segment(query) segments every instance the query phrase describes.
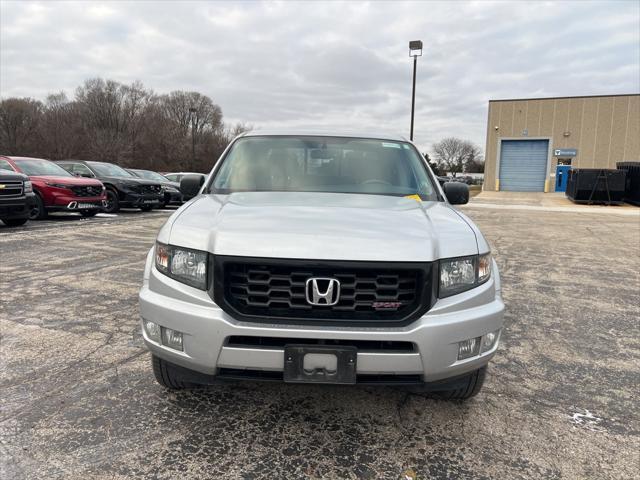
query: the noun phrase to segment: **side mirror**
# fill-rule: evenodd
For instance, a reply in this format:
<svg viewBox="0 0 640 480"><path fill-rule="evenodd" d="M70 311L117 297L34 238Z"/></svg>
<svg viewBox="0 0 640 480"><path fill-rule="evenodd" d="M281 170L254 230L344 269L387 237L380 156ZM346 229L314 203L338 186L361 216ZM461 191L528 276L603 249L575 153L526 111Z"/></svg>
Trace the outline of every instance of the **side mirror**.
<svg viewBox="0 0 640 480"><path fill-rule="evenodd" d="M459 182L448 182L442 185L445 194L450 204L455 205L459 205L468 203L469 199L469 188L467 184Z"/></svg>
<svg viewBox="0 0 640 480"><path fill-rule="evenodd" d="M197 196L205 180L204 176L196 175L185 175L180 182L180 190L183 195L189 197L193 197Z"/></svg>
<svg viewBox="0 0 640 480"><path fill-rule="evenodd" d="M89 178L95 178L93 177L95 176L90 173L84 172L86 173L82 173L78 174L82 177Z"/></svg>

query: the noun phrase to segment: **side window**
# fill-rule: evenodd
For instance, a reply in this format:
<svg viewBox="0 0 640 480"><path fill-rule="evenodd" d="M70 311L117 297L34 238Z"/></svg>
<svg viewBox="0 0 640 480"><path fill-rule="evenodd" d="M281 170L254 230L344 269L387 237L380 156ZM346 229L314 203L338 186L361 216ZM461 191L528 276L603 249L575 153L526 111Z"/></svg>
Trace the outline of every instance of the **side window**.
<svg viewBox="0 0 640 480"><path fill-rule="evenodd" d="M0 160L0 170L7 170L13 172L14 172L14 170L10 163L8 161L1 159Z"/></svg>
<svg viewBox="0 0 640 480"><path fill-rule="evenodd" d="M68 172L71 173L73 173L72 169L73 165L73 164L62 163L58 163L58 165Z"/></svg>
<svg viewBox="0 0 640 480"><path fill-rule="evenodd" d="M94 177L93 173L91 171L88 167L83 164L72 164L70 169L71 173L85 177Z"/></svg>

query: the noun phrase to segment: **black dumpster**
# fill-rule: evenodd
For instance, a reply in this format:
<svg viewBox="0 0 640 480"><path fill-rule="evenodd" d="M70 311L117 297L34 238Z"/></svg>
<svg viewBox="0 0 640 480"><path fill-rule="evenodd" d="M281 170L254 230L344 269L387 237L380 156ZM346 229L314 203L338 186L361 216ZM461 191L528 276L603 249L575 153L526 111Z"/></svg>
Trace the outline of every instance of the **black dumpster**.
<svg viewBox="0 0 640 480"><path fill-rule="evenodd" d="M624 200L629 203L640 206L640 162L618 162L616 165L618 170L626 171L626 182Z"/></svg>
<svg viewBox="0 0 640 480"><path fill-rule="evenodd" d="M602 169L571 169L569 174L566 193L567 197L576 203L599 204L613 205L622 204L624 200L625 186L625 177L626 173L624 170Z"/></svg>

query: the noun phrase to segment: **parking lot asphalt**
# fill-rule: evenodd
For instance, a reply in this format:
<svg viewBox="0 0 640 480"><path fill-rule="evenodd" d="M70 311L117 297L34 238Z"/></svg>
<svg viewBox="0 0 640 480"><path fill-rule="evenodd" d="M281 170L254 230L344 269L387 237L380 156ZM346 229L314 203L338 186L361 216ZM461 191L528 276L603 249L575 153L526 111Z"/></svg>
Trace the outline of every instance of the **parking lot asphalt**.
<svg viewBox="0 0 640 480"><path fill-rule="evenodd" d="M0 403L0 477L4 479L49 478L402 478L406 475L424 479L467 478L637 478L640 447L639 385L640 381L640 221L634 217L468 207L465 211L476 221L491 244L501 270L506 311L504 336L481 394L466 403L439 401L391 388L299 386L257 383L221 386L177 393L166 391L155 382L139 331L137 299L145 256L168 213L125 213L115 217L37 222L15 229L0 227Z"/></svg>

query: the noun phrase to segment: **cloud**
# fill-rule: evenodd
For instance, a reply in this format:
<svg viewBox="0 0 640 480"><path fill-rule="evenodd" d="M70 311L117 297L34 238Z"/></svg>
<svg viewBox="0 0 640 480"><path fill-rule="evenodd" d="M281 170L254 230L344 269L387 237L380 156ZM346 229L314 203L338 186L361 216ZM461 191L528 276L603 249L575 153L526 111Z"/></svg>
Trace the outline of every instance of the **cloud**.
<svg viewBox="0 0 640 480"><path fill-rule="evenodd" d="M63 90L69 94L88 77L102 76L124 82L139 80L161 94L175 89L196 90L212 97L221 106L228 122L244 121L262 128L282 127L390 131L408 135L412 68L407 41L420 38L425 44L424 56L419 59L416 105L416 142L426 150L441 137L452 135L467 138L484 147L487 100L494 98L624 93L640 92L640 4L636 2L342 2L254 2L232 3L208 2L23 2L3 1L0 5L0 95L44 98L48 93Z"/></svg>

